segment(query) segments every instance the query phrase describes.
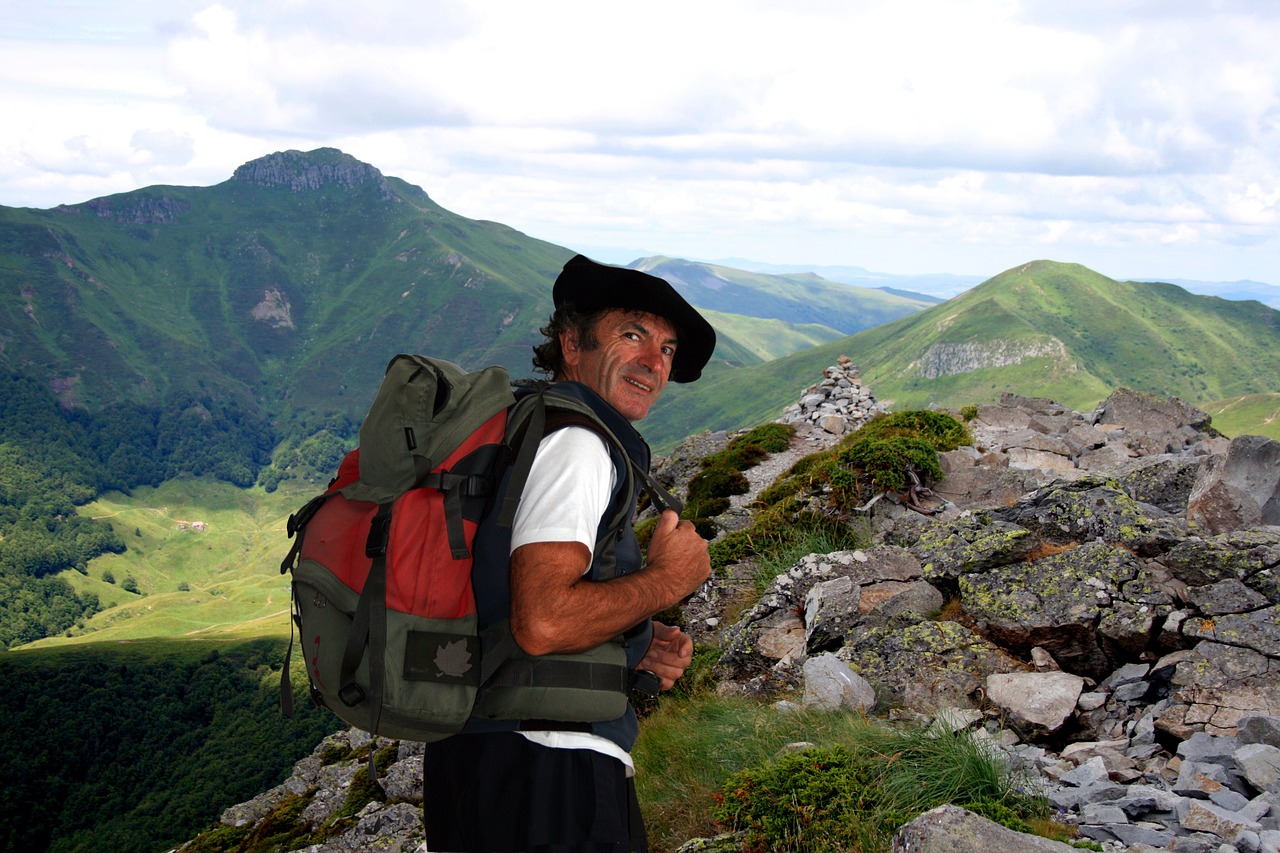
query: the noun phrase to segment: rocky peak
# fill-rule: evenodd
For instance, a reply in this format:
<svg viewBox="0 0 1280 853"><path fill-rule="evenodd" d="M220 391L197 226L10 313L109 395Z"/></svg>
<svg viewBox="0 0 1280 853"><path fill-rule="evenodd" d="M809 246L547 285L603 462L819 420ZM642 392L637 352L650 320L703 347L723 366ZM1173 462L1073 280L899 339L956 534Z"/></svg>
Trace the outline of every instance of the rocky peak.
<svg viewBox="0 0 1280 853"><path fill-rule="evenodd" d="M307 152L292 150L274 153L241 165L233 174L232 180L264 187L282 187L294 192L305 192L333 185L353 190L369 183L375 184L384 200L392 200L396 198L379 170L336 149L322 148Z"/></svg>

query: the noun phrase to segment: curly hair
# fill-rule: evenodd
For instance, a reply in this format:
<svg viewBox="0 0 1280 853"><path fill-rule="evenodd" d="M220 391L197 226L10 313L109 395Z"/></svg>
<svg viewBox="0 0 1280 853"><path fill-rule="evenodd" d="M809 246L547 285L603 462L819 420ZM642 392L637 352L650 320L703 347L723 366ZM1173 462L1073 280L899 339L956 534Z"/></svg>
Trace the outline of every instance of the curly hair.
<svg viewBox="0 0 1280 853"><path fill-rule="evenodd" d="M561 333L568 331L577 339L580 349L587 351L593 350L600 345L595 332L598 322L610 309L582 313L571 302L565 302L554 312L546 326L539 330L546 339L542 344L533 347L533 367L535 371L547 374L553 380L562 375L564 364L564 356L561 343Z"/></svg>

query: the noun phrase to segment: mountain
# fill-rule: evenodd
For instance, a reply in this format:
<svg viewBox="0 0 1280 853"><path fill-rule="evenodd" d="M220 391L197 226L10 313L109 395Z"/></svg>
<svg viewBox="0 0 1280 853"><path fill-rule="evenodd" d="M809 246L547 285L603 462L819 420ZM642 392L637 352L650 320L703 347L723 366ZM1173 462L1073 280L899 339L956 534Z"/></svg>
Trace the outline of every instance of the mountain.
<svg viewBox="0 0 1280 853"><path fill-rule="evenodd" d="M660 443L670 437L666 410L681 408L683 422L708 428L727 423L749 423L773 418L842 353L850 356L880 401L900 409L994 401L1004 391L1051 398L1077 410L1088 410L1119 386L1185 399L1195 404L1217 401L1226 410L1232 398L1280 389L1280 312L1254 301L1239 302L1192 294L1171 284L1115 281L1079 265L1038 260L1004 272L947 302L890 323L759 366L745 367L731 378L713 377L695 389L671 389L649 415L651 435Z"/></svg>
<svg viewBox="0 0 1280 853"><path fill-rule="evenodd" d="M693 304L701 308L762 318L774 318L794 323L826 325L849 335L916 312L934 304L930 299L891 294L878 289L837 284L812 273L772 275L660 256L638 260L628 265L667 280Z"/></svg>
<svg viewBox="0 0 1280 853"><path fill-rule="evenodd" d="M733 268L775 275L811 273L830 281L861 287L881 289L888 293L936 302L955 296L982 282L982 276L944 273L928 274L896 274L871 271L859 266L841 265L808 265L763 263L740 258L731 258L716 262Z"/></svg>
<svg viewBox="0 0 1280 853"><path fill-rule="evenodd" d="M1141 278L1136 280L1169 283L1174 284L1196 294L1217 296L1228 300L1255 300L1274 308L1280 309L1280 287L1251 280L1240 280L1228 282L1217 282L1174 278L1156 279Z"/></svg>
<svg viewBox="0 0 1280 853"><path fill-rule="evenodd" d="M357 418L363 413L390 357L401 350L442 354L470 368L495 363L527 376L530 350L551 310L550 284L572 252L497 223L462 218L440 207L423 191L334 149L281 152L244 164L226 182L210 187L154 187L48 210L0 208L0 283L8 298L0 301L0 366L53 388L67 407L93 410L122 400L161 406L180 398L207 398L206 407L226 400L302 434L336 418ZM716 363L729 368L759 362L916 310L928 303L840 287L811 277L775 277L708 269L663 259L650 266L681 271L693 303L722 313L711 318L722 336ZM737 302L720 300L708 281L727 282Z"/></svg>

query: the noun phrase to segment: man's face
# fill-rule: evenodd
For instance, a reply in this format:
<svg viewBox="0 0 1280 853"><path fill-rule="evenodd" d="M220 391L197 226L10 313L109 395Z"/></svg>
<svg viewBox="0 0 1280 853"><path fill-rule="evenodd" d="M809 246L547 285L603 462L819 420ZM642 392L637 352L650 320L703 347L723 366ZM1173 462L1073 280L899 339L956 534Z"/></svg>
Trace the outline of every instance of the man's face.
<svg viewBox="0 0 1280 853"><path fill-rule="evenodd" d="M564 359L563 379L579 381L593 389L631 422L644 418L664 387L670 374L677 343L674 327L663 318L646 312L611 310L598 320L594 330L598 346L590 350L583 350L572 332L562 333L561 342Z"/></svg>

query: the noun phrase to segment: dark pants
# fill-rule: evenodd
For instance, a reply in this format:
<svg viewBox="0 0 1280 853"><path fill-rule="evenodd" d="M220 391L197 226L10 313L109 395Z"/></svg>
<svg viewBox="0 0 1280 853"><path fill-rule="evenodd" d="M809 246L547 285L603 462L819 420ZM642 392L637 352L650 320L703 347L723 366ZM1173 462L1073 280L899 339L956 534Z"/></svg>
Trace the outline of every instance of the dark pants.
<svg viewBox="0 0 1280 853"><path fill-rule="evenodd" d="M621 761L591 750L547 748L516 733L459 735L426 746L424 761L424 813L428 849L434 853L573 853L627 853L648 851L645 833L633 782Z"/></svg>

